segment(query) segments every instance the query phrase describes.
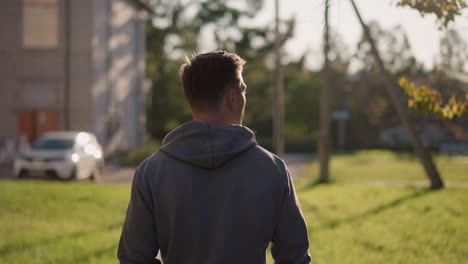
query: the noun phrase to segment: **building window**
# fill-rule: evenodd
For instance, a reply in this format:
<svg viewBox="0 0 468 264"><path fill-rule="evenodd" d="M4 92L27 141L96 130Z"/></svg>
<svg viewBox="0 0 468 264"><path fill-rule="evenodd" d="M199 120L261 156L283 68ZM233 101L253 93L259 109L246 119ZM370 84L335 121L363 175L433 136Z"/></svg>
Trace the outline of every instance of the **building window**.
<svg viewBox="0 0 468 264"><path fill-rule="evenodd" d="M26 48L54 48L57 46L58 38L58 0L23 0L23 46Z"/></svg>

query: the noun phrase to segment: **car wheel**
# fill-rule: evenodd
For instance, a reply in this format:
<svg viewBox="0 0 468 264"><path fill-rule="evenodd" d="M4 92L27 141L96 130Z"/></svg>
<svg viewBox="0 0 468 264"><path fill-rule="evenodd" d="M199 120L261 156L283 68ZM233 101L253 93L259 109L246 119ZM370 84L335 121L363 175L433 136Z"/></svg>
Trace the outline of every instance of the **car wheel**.
<svg viewBox="0 0 468 264"><path fill-rule="evenodd" d="M64 178L59 178L62 180L66 181L70 181L76 179L76 167L73 167L72 171Z"/></svg>
<svg viewBox="0 0 468 264"><path fill-rule="evenodd" d="M20 179L25 178L27 174L25 170L20 170L20 172L14 176L16 177L14 178Z"/></svg>
<svg viewBox="0 0 468 264"><path fill-rule="evenodd" d="M90 180L93 182L99 182L101 177L101 170L98 168L96 168L92 174L90 176Z"/></svg>

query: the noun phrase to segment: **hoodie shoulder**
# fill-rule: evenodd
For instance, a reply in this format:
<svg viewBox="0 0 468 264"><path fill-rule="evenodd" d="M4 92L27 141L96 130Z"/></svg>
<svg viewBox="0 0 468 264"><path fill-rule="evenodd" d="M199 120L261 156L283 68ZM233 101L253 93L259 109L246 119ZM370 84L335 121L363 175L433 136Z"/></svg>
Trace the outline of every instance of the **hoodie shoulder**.
<svg viewBox="0 0 468 264"><path fill-rule="evenodd" d="M284 160L275 154L262 147L261 145L257 145L253 148L257 150L259 154L263 155L273 162L275 164L281 167L285 167L286 165L284 164L286 164Z"/></svg>
<svg viewBox="0 0 468 264"><path fill-rule="evenodd" d="M152 172L152 168L156 165L157 161L161 158L162 153L160 151L156 151L156 152L149 156L136 167L133 181L137 183L138 184L146 184L151 176Z"/></svg>
<svg viewBox="0 0 468 264"><path fill-rule="evenodd" d="M287 182L288 172L287 166L284 160L278 156L259 145L255 145L257 146L252 147L250 151L253 151L255 156L259 157L258 158L257 160L261 160L264 162L270 163L270 164L278 173L281 177L283 181Z"/></svg>

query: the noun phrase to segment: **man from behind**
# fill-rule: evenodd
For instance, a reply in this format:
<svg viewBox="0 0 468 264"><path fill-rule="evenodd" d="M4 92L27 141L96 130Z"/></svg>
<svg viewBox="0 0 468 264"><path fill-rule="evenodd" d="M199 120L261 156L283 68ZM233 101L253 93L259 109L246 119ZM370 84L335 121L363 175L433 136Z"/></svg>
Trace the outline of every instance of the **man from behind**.
<svg viewBox="0 0 468 264"><path fill-rule="evenodd" d="M283 161L257 144L254 133L242 124L246 99L246 86L241 75L245 61L235 54L222 51L218 51L198 55L187 61L179 70L185 95L192 109L193 119L170 132L164 139L160 150L144 161L137 169L133 181L130 201L119 244L118 257L121 263L161 263L155 258L159 251L164 264L227 264L231 263L256 264L266 263L266 250L270 242L272 255L276 264L302 264L310 262L308 234L288 169Z"/></svg>

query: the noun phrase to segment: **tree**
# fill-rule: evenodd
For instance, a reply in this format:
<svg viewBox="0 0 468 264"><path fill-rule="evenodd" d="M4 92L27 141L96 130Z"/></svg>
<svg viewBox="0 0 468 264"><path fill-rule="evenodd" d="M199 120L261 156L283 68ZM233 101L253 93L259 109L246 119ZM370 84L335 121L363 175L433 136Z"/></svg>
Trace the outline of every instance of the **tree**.
<svg viewBox="0 0 468 264"><path fill-rule="evenodd" d="M428 113L435 114L448 119L452 119L457 116L462 116L468 114L468 97L465 93L465 98L460 101L459 102L453 94L448 99L444 99L440 92L425 85L417 85L411 82L408 78L402 77L399 81L399 85L403 88L409 97L408 104L409 107L423 113Z"/></svg>
<svg viewBox="0 0 468 264"><path fill-rule="evenodd" d="M458 16L461 14L461 10L467 7L467 4L465 0L398 0L397 5L404 7L409 7L418 10L422 16L429 14L435 14L440 23L440 28L445 27Z"/></svg>
<svg viewBox="0 0 468 264"><path fill-rule="evenodd" d="M399 101L398 90L394 88L396 87L395 82L390 74L386 69L376 44L371 34L369 29L362 19L354 0L351 0L351 2L368 42L369 42L373 56L377 64L380 73L385 84L386 89L405 126L409 132L416 153L420 159L421 162L431 183L431 189L438 189L443 188L444 184L433 161L431 156L427 149L423 146L418 134L413 126L406 109L406 106Z"/></svg>
<svg viewBox="0 0 468 264"><path fill-rule="evenodd" d="M320 136L318 145L319 161L319 181L324 183L329 182L329 160L331 149L331 140L330 136L331 128L331 105L330 101L331 87L330 63L329 56L330 47L329 4L329 0L325 0L324 19L323 52L324 62L322 71L323 77L323 81L320 92Z"/></svg>
<svg viewBox="0 0 468 264"><path fill-rule="evenodd" d="M346 84L348 91L348 107L351 113L350 119L348 123L350 147L358 147L371 148L376 146L383 129L400 121L397 111L391 101L385 88L385 84L380 76L378 66L375 61L369 43L363 33L356 47L356 52L353 56L353 62L359 65L358 71L354 74L348 77ZM418 62L412 52L411 46L407 38L407 34L401 26L397 26L390 28L382 28L375 20L368 23L369 29L376 42L384 63L393 76L397 78L401 76L407 76L413 78L426 78L427 73L425 72L422 64ZM403 96L399 99L402 104L407 104Z"/></svg>
<svg viewBox="0 0 468 264"><path fill-rule="evenodd" d="M465 87L467 81L461 81L456 76L464 72L468 64L468 45L466 40L453 28L446 28L444 34L440 41L440 53L438 61L431 73L430 78L425 79L423 85L419 85L414 82L407 76L401 77L398 84L403 88L408 96L408 106L413 109L422 113L435 115L446 119L450 119L468 114L468 93Z"/></svg>
<svg viewBox="0 0 468 264"><path fill-rule="evenodd" d="M183 96L182 90L180 89L177 77L177 64L172 57L182 50L196 49L196 42L192 41L197 37L200 30L200 26L188 22L184 15L188 6L180 1L175 2L167 1L152 1L154 13L152 19L148 21L147 30L147 50L146 54L147 68L147 77L151 79L152 83L148 113L147 123L150 134L153 138L161 138L176 125L178 120L189 118L189 111L180 101Z"/></svg>
<svg viewBox="0 0 468 264"><path fill-rule="evenodd" d="M453 28L446 28L443 36L440 41L440 58L439 67L444 70L451 72L464 72L468 71L468 44L467 42L458 31Z"/></svg>
<svg viewBox="0 0 468 264"><path fill-rule="evenodd" d="M370 33L376 41L377 48L381 53L382 59L387 69L393 74L400 77L402 74L411 75L419 75L423 70L423 65L416 60L411 50L411 47L406 33L402 27L398 25L388 30L383 29L376 21L372 21L367 24ZM360 63L361 67L361 71L364 70L368 72L378 72L378 65L374 59L371 46L368 41L365 34L363 33L357 45L357 49L355 57Z"/></svg>
<svg viewBox="0 0 468 264"><path fill-rule="evenodd" d="M468 81L464 74L468 61L467 41L453 28L446 28L440 42L440 54L436 65L427 78L411 81L411 77L400 77L399 84L405 91L408 96L408 106L413 110L419 113L430 116L441 123L447 130L451 132L453 137L459 140L468 141L468 137L465 133L468 113L468 93L466 89L466 85Z"/></svg>
<svg viewBox="0 0 468 264"><path fill-rule="evenodd" d="M322 75L318 72L314 72L307 69L305 65L305 55L295 61L291 61L283 68L285 87L285 114L287 122L285 124L285 136L286 140L300 142L304 144L318 141L319 119L319 93L322 82Z"/></svg>

